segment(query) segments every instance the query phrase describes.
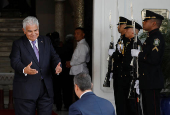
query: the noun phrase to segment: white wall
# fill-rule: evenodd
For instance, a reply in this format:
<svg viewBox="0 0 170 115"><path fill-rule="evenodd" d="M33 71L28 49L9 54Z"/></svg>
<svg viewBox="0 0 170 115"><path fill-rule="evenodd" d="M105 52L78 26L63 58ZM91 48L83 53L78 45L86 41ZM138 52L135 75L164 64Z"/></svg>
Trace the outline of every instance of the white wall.
<svg viewBox="0 0 170 115"><path fill-rule="evenodd" d="M113 30L114 36L114 38L118 37L118 35L116 29L116 23L118 22L117 13L115 13L116 9L116 7L115 0L94 0L94 6L93 11L94 15L93 20L93 49L92 47L93 52L92 56L93 60L92 59L93 65L93 72L92 74L94 87L93 88L94 93L99 96L105 98L109 100L114 104L114 97L113 93L113 89L112 85L111 88L104 88L102 87L103 83L107 70L107 56L108 58L107 52L111 38L111 31L109 28L109 17L110 9L112 12L111 21L114 26ZM115 40L116 42L116 39Z"/></svg>
<svg viewBox="0 0 170 115"><path fill-rule="evenodd" d="M114 104L114 99L113 88L111 84L111 88L104 88L102 87L107 70L107 64L108 50L109 44L111 40L111 31L109 28L109 14L110 10L112 11L111 22L113 24L113 28L114 42L116 43L120 35L118 34L117 29L118 15L117 4L117 0L94 0L94 4L93 13L94 14L93 21L93 49L92 47L93 53L92 57L93 61L93 72L92 74L94 87L93 88L93 92L97 95L101 97L105 98L109 100ZM144 9L152 8L153 9L168 9L170 12L170 0L132 0L133 10L133 16L136 21L140 24L142 24L141 11ZM131 0L118 0L118 2L119 16L123 16L129 18L127 19L131 19L131 11L130 7L131 3Z"/></svg>

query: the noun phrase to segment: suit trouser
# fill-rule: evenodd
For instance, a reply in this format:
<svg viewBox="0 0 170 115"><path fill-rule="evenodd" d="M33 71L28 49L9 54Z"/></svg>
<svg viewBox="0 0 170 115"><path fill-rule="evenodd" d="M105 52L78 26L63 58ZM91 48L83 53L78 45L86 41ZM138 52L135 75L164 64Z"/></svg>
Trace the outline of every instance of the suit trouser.
<svg viewBox="0 0 170 115"><path fill-rule="evenodd" d="M116 109L117 115L137 115L137 111L136 100L134 99L128 99L129 88L128 90L127 88L129 87L125 88L121 87L123 86L114 86L114 90L115 100Z"/></svg>
<svg viewBox="0 0 170 115"><path fill-rule="evenodd" d="M54 102L56 105L58 111L60 111L62 107L62 98L63 100L62 91L62 83L63 85L62 78L63 76L60 75L62 74L58 75L55 74L53 77L53 83L54 97Z"/></svg>
<svg viewBox="0 0 170 115"><path fill-rule="evenodd" d="M37 108L38 115L50 115L52 114L53 100L53 96L51 99L48 95L45 85L44 80L41 81L41 86L40 93L38 99L26 99L14 98L14 102L15 106L14 105L15 111L15 115L35 115L36 110Z"/></svg>
<svg viewBox="0 0 170 115"><path fill-rule="evenodd" d="M64 104L67 110L69 109L69 107L73 102L73 94L75 94L74 91L74 87L73 78L74 76L73 75L69 75L69 72L67 75L66 73L64 77L63 92L63 98Z"/></svg>
<svg viewBox="0 0 170 115"><path fill-rule="evenodd" d="M161 90L159 89L157 90L141 90L142 95L142 99L143 111L144 115L160 115L160 92Z"/></svg>

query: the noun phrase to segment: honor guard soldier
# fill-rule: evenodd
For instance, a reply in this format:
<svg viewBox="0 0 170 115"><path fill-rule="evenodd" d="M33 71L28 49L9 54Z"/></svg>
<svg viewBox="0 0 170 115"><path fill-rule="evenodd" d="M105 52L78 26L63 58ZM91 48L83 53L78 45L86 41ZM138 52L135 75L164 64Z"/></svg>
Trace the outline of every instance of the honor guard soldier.
<svg viewBox="0 0 170 115"><path fill-rule="evenodd" d="M161 64L164 51L165 43L164 39L159 29L162 23L162 20L164 20L164 17L160 15L155 13L148 10L146 10L146 16L144 20L143 21L143 29L148 32L148 36L143 44L141 52L135 49L132 49L131 52L132 56L138 56L139 66L139 87L142 94L142 101L143 111L144 115L160 115L160 92L164 85L163 79L163 75L161 69Z"/></svg>
<svg viewBox="0 0 170 115"><path fill-rule="evenodd" d="M128 25L124 28L126 29L125 37L129 39L130 40L126 43L124 56L122 62L124 66L123 70L124 68L125 69L122 73L124 76L129 75L131 70L130 64L132 60L131 51L132 48L133 50L134 41L135 37L134 39L135 36L133 28L132 21L130 21L126 24ZM135 23L135 28L136 36L140 30L141 28L142 30L142 26L136 22ZM139 51L141 50L141 46L142 46L141 42L138 38L137 36L137 46Z"/></svg>
<svg viewBox="0 0 170 115"><path fill-rule="evenodd" d="M124 50L126 42L127 44L128 38L125 37L125 32L127 31L123 28L125 28L128 21L131 21L124 17L119 17L119 21L117 25L118 25L118 31L121 35L119 39L118 40L117 44L116 45L116 49L114 53L112 55L113 60L114 58L113 69L114 67L113 72L113 78L119 75L120 75L121 72L119 67L120 67L119 65L121 64L121 60L124 55Z"/></svg>
<svg viewBox="0 0 170 115"><path fill-rule="evenodd" d="M109 53L108 66L108 71L105 78L104 82L103 87L110 87L110 80L112 77L113 79L115 75L116 77L118 73L119 75L120 71L118 72L117 70L119 70L119 69L116 70L116 68L118 68L120 63L122 61L120 61L122 57L124 54L124 46L125 48L124 43L125 45L128 39L126 38L125 37L125 31L124 27L125 28L127 23L129 20L124 17L119 17L119 21L117 25L118 25L118 31L121 35L117 42L116 47L117 48L113 49L113 45L115 44L111 43L109 47L109 51L108 55Z"/></svg>
<svg viewBox="0 0 170 115"><path fill-rule="evenodd" d="M133 22L136 24L132 24L132 20L131 22L130 20L127 24L126 28L125 26L126 31L125 36L126 37L129 39L129 42L126 43L124 56L122 60L122 76L124 76L124 81L127 81L125 82L124 82L126 86L126 89L123 90L127 90L126 94L125 94L128 99L127 98L128 114L126 115L141 115L141 110L140 103L137 103L137 98L136 89L134 88L135 82L137 79L137 74L135 73L139 72L137 70L138 68L137 63L137 59L132 57L131 54L131 49L135 48L139 50L140 52L142 46L141 42L138 38L138 36L137 36L140 30L141 28L142 30L142 26L136 22Z"/></svg>
<svg viewBox="0 0 170 115"><path fill-rule="evenodd" d="M122 62L124 57L127 41L128 43L129 39L125 37L125 35L126 29L124 29L129 21L129 20L123 17L120 17L119 20L118 27L118 31L121 35L121 37L118 41L116 45L116 50L113 54L112 56L114 60L113 67L113 75L114 81L113 85L115 98L116 109L117 115L131 115L129 114L128 114L128 110L131 110L127 107L130 105L127 105L128 101L127 96L128 96L129 86L125 85L127 84L127 76L124 76L123 71L123 64ZM129 79L128 84L130 81ZM129 64L130 66L130 63Z"/></svg>

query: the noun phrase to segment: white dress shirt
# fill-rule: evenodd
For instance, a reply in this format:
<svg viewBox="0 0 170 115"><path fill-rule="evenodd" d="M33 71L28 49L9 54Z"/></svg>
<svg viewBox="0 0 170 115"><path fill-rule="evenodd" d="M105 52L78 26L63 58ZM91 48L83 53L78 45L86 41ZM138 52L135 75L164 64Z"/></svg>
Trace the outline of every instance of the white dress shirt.
<svg viewBox="0 0 170 115"><path fill-rule="evenodd" d="M80 97L81 100L81 97L85 94L89 92L93 92L91 90L84 92Z"/></svg>
<svg viewBox="0 0 170 115"><path fill-rule="evenodd" d="M38 40L36 38L35 42L36 41L35 45L39 51L38 44ZM33 45L31 40L29 40L30 43L33 49Z"/></svg>
<svg viewBox="0 0 170 115"><path fill-rule="evenodd" d="M90 55L89 53L90 49L88 44L85 39L83 39L77 43L77 45L76 49L75 49L73 54L72 57L71 62L70 60L70 65L72 66L70 70L70 75L76 75L83 72L84 73L89 73L89 71L87 67L87 64L86 63L90 61Z"/></svg>

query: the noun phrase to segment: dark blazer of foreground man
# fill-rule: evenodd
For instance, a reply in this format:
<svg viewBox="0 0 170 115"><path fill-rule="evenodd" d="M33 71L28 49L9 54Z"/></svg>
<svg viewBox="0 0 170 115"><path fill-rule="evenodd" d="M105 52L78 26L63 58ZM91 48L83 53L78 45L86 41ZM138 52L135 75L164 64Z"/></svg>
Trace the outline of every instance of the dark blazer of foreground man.
<svg viewBox="0 0 170 115"><path fill-rule="evenodd" d="M15 72L13 84L13 94L15 110L15 115L35 115L35 110L37 109L38 114L41 115L51 115L52 111L53 101L53 86L51 70L52 69L56 70L56 74L59 74L62 70L60 63L61 61L58 55L55 51L53 47L49 38L48 37L40 36L39 33L39 25L38 20L34 17L29 16L23 20L23 29L25 36L24 36L17 40L13 42L12 50L10 56L11 61L11 65ZM39 55L38 58L35 52L34 49L33 41L36 41L35 46L37 45L38 53Z"/></svg>
<svg viewBox="0 0 170 115"><path fill-rule="evenodd" d="M115 115L115 111L113 105L107 100L103 98L97 96L93 93L91 89L92 87L91 78L88 74L84 73L81 73L75 76L74 77L75 92L76 94L80 99L74 103L69 107L69 115Z"/></svg>

